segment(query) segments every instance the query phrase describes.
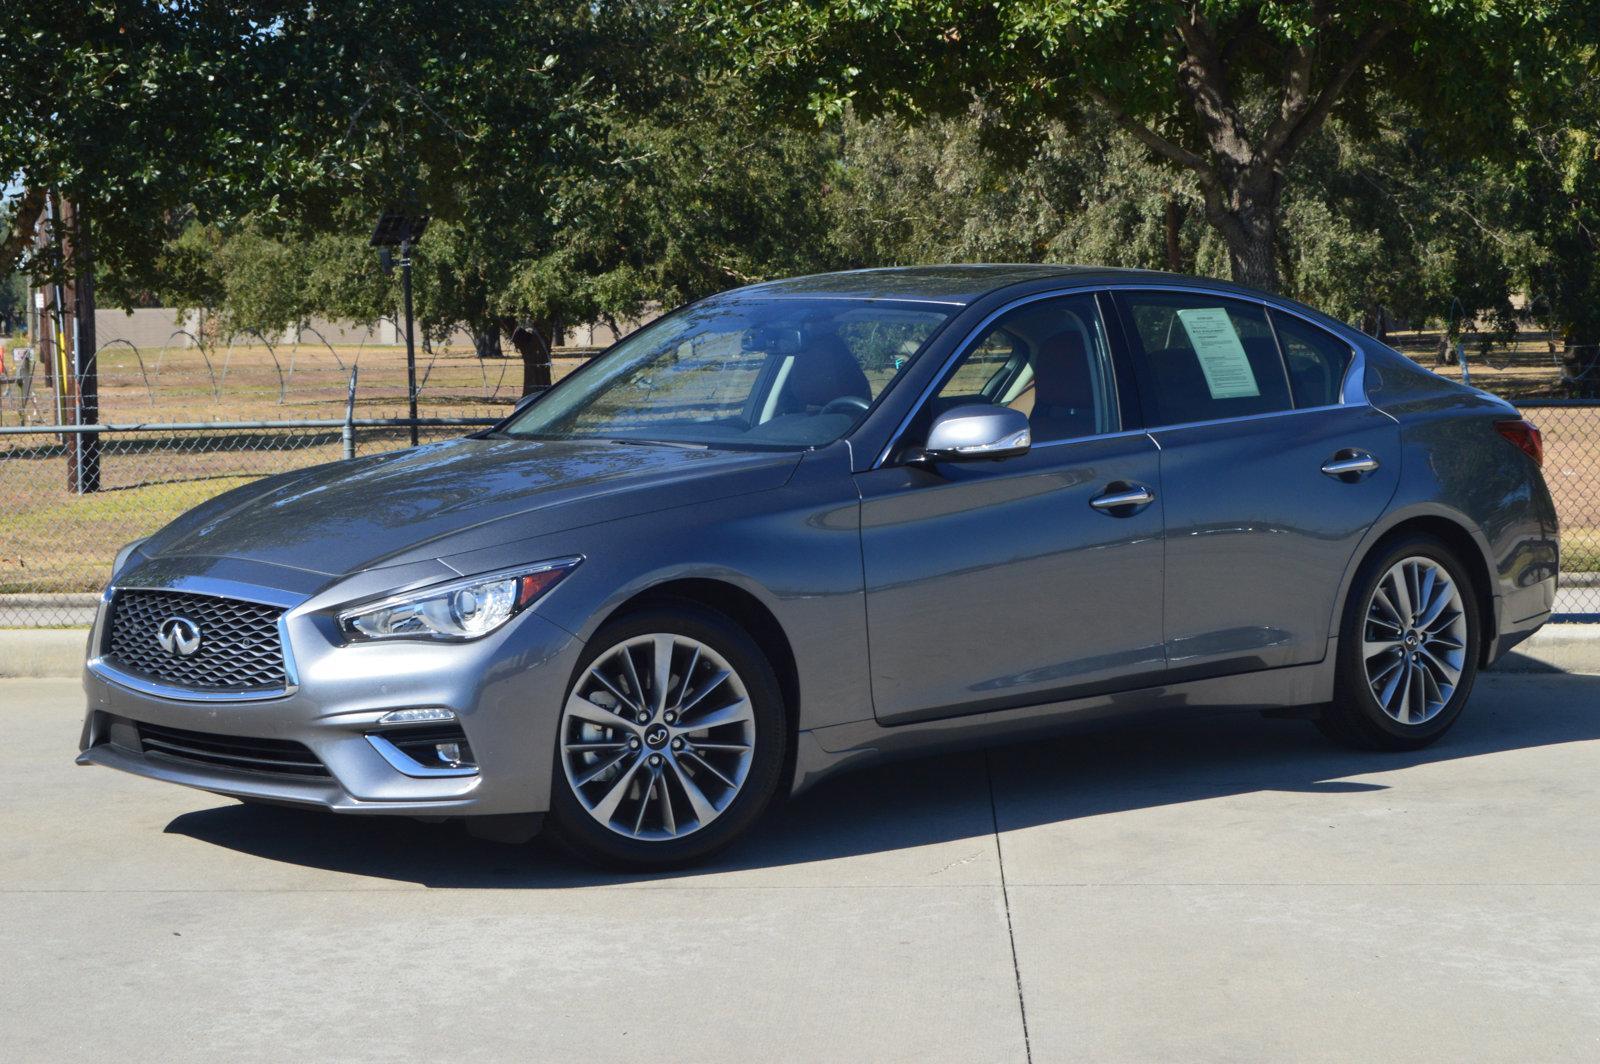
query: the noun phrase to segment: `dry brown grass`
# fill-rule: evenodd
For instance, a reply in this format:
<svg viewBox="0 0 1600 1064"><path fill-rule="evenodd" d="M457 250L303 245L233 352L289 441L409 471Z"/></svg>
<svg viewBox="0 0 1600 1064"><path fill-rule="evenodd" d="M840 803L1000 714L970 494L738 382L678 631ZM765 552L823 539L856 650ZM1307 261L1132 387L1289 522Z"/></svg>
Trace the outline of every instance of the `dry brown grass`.
<svg viewBox="0 0 1600 1064"><path fill-rule="evenodd" d="M326 346L315 341L292 345L226 345L211 349L177 347L136 350L121 344L105 348L100 357L101 422L115 424L192 421L311 420L343 417L352 369L359 369L356 405L358 417L405 416L407 388L404 348L385 346ZM479 360L470 349L452 348L418 355L419 411L425 416L503 416L522 393L522 362L515 358ZM29 423L54 422L52 401L42 382L36 385L35 408L28 416ZM19 424L17 395L0 399L0 424ZM581 351L556 358L554 368L557 380L582 362Z"/></svg>

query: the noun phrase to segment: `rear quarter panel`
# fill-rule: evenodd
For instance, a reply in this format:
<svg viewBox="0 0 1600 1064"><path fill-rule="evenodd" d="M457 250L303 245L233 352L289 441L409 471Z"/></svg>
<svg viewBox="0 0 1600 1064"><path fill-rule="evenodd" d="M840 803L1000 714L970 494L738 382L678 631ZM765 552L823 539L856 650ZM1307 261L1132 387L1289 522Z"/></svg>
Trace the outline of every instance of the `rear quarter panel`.
<svg viewBox="0 0 1600 1064"><path fill-rule="evenodd" d="M1520 416L1509 402L1434 375L1379 344L1368 350L1370 401L1400 421L1404 453L1402 482L1390 509L1374 532L1376 536L1413 517L1444 517L1464 526L1478 545L1491 578L1497 631L1502 637L1535 628L1552 610L1559 567L1558 527L1553 501L1536 464L1496 432L1495 421Z"/></svg>

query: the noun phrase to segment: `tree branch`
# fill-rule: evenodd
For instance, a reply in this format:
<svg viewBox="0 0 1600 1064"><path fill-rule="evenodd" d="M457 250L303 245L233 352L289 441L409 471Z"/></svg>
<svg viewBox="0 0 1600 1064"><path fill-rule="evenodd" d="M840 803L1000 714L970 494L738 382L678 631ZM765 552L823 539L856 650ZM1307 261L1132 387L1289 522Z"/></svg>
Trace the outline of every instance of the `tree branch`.
<svg viewBox="0 0 1600 1064"><path fill-rule="evenodd" d="M1391 26L1382 25L1371 28L1358 39L1350 57L1332 76L1314 100L1289 122L1286 114L1276 121L1263 139L1257 158L1261 163L1272 165L1292 153L1303 140L1321 126L1349 82L1362 68L1372 53L1390 31Z"/></svg>
<svg viewBox="0 0 1600 1064"><path fill-rule="evenodd" d="M1160 156L1183 167L1194 170L1201 175L1202 184L1214 179L1210 168L1203 157L1168 140L1132 117L1122 108L1096 88L1088 87L1084 91L1098 105L1106 110L1117 124L1142 144Z"/></svg>
<svg viewBox="0 0 1600 1064"><path fill-rule="evenodd" d="M1216 154L1242 167L1252 160L1251 139L1226 83L1225 67L1211 27L1196 7L1186 12L1178 11L1175 26L1186 53L1178 64L1178 84L1189 98L1207 141Z"/></svg>
<svg viewBox="0 0 1600 1064"><path fill-rule="evenodd" d="M31 185L24 189L12 218L10 230L0 244L0 276L9 276L34 236L36 222L46 204L46 189L39 185Z"/></svg>

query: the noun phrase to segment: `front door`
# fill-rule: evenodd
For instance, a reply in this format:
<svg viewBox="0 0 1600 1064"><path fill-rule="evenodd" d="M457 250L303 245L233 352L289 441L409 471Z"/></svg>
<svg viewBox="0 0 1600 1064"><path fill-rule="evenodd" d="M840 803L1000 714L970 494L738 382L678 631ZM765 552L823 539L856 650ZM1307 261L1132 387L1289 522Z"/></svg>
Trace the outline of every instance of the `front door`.
<svg viewBox="0 0 1600 1064"><path fill-rule="evenodd" d="M1124 432L1109 349L1093 295L1031 301L997 318L965 351L896 447L921 444L936 413L970 403L1006 404L1028 413L1033 436L1030 453L1006 460L939 464L931 469L891 461L856 478L862 498L862 537L873 695L877 718L887 724L1022 706L1158 682L1165 667L1161 625L1163 526L1158 447L1141 431ZM1111 496L1144 490L1150 502L1107 507Z"/></svg>

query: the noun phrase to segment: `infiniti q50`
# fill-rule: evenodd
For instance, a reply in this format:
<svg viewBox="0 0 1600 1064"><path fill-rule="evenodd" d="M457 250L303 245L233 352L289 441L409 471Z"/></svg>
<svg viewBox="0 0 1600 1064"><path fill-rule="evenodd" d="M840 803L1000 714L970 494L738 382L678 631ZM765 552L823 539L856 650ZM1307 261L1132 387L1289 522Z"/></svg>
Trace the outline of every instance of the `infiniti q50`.
<svg viewBox="0 0 1600 1064"><path fill-rule="evenodd" d="M765 807L838 769L910 752L1010 738L1114 716L1237 708L1306 716L1336 741L1385 751L1434 742L1461 716L1476 675L1549 617L1558 573L1556 514L1540 473L1541 435L1505 401L1436 376L1348 326L1291 301L1218 282L1147 273L1066 267L952 266L839 273L753 285L686 306L632 334L484 433L274 476L222 494L119 553L90 640L80 760L242 799L356 813L461 818L481 834L527 835L540 824L581 855L612 865L655 868L700 859L755 827Z"/></svg>

